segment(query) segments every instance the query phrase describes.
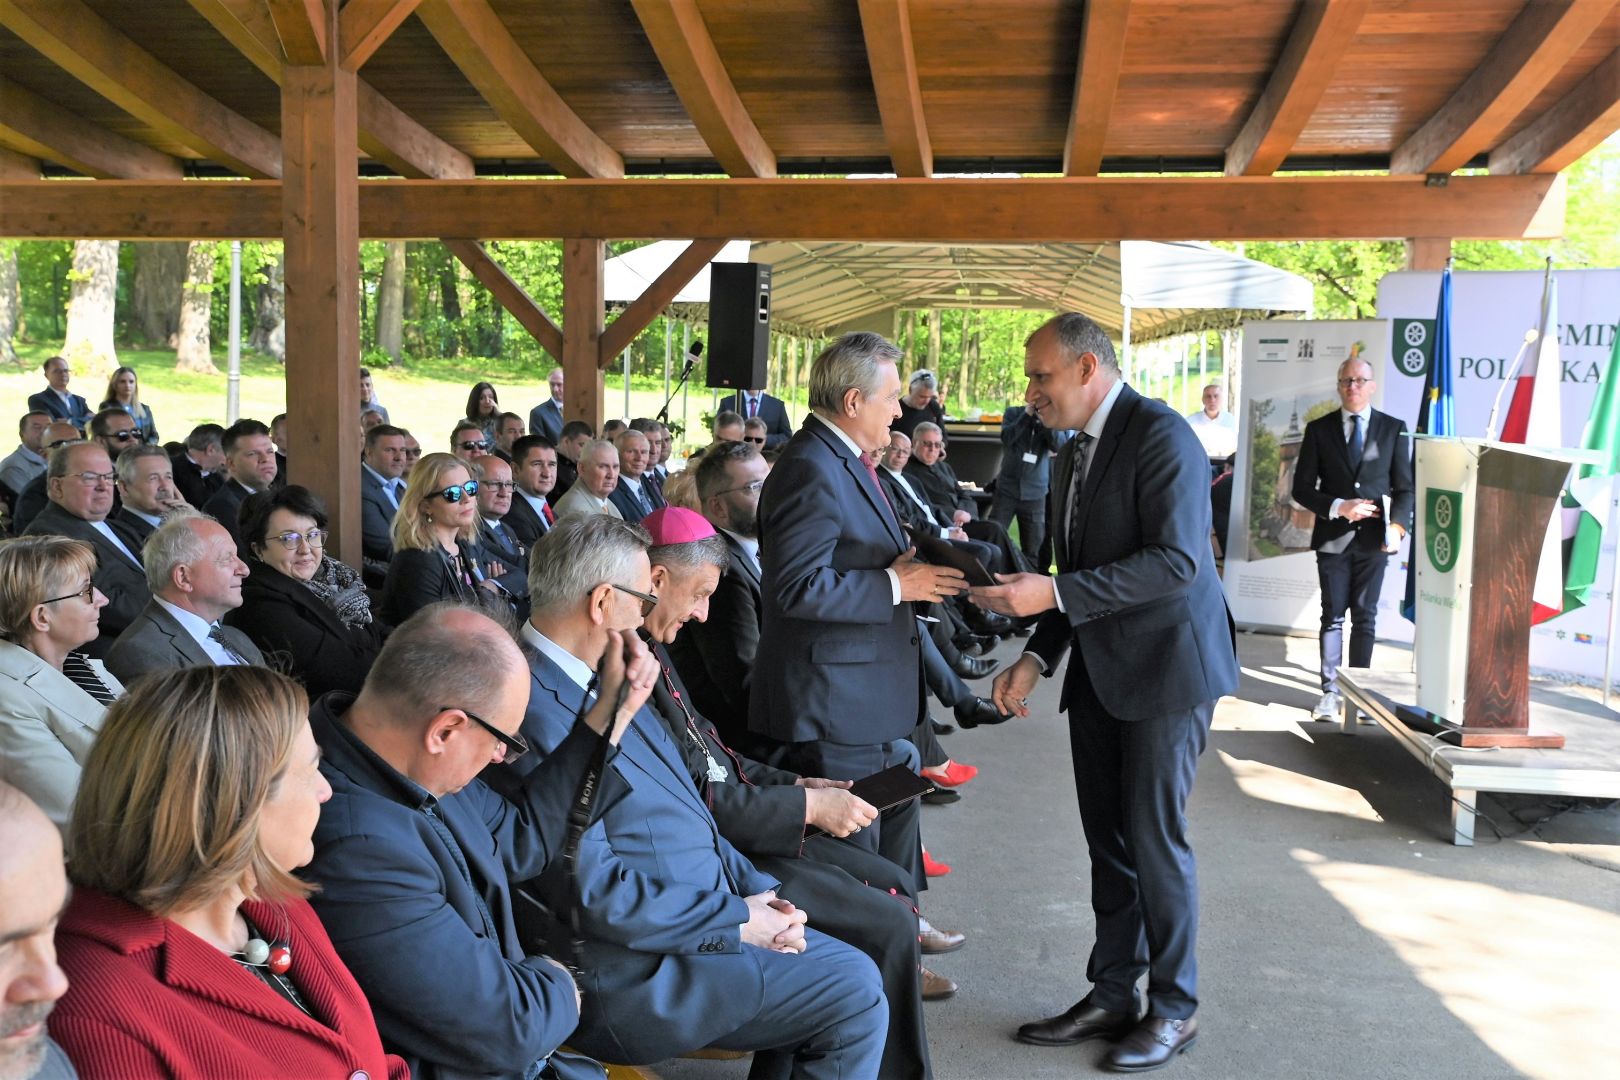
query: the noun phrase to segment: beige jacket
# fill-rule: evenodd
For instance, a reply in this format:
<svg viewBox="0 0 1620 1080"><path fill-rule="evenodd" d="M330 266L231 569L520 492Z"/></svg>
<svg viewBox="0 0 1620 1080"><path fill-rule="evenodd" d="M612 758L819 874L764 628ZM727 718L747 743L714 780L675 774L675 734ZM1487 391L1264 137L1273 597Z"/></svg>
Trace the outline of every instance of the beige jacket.
<svg viewBox="0 0 1620 1080"><path fill-rule="evenodd" d="M13 643L0 640L0 778L24 791L56 824L65 826L83 767L102 722L105 708L67 677L33 653ZM122 693L122 686L97 659L89 661L101 679L114 694Z"/></svg>

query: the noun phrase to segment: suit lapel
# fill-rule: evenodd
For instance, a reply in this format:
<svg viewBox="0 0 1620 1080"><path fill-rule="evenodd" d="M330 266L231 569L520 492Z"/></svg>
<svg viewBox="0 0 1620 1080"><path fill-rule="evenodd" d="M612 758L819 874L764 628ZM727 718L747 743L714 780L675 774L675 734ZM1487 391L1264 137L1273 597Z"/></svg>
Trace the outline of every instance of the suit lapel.
<svg viewBox="0 0 1620 1080"><path fill-rule="evenodd" d="M1075 513L1079 515L1075 527L1071 527L1077 550L1070 554L1077 556L1089 522L1091 501L1120 446L1121 438L1139 402L1139 395L1128 386L1123 387L1110 412L1101 437L1095 441L1089 466L1085 474Z"/></svg>
<svg viewBox="0 0 1620 1080"><path fill-rule="evenodd" d="M899 528L894 512L887 504L886 498L867 472L864 464L857 458L852 457L848 447L831 431L816 430L816 435L828 446L854 483L861 491L866 501L883 524L886 531L902 552L908 546Z"/></svg>
<svg viewBox="0 0 1620 1080"><path fill-rule="evenodd" d="M733 540L729 534L722 533L730 550L733 567L740 567L743 573L753 581L757 587L761 582L761 570L756 561Z"/></svg>
<svg viewBox="0 0 1620 1080"><path fill-rule="evenodd" d="M155 627L169 638L173 648L184 657L189 665L214 666L214 660L170 614L154 603L150 616Z"/></svg>
<svg viewBox="0 0 1620 1080"><path fill-rule="evenodd" d="M1061 568L1071 565L1068 559L1068 539L1074 508L1068 500L1078 439L1070 439L1062 447L1054 464L1053 474L1054 484L1051 490L1054 513L1049 514L1049 520L1054 527L1053 536L1057 565Z"/></svg>

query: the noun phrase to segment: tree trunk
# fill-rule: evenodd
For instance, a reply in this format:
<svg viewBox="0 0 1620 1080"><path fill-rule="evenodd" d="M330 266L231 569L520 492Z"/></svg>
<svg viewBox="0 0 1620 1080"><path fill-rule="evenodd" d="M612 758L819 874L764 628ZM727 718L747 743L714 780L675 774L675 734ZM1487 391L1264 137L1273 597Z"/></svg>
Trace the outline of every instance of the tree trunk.
<svg viewBox="0 0 1620 1080"><path fill-rule="evenodd" d="M902 319L898 344L902 351L909 357L913 352L915 345L915 336L916 314L915 308L904 312Z"/></svg>
<svg viewBox="0 0 1620 1080"><path fill-rule="evenodd" d="M177 344L177 359L176 370L214 374L218 373L211 359L210 327L212 290L216 249L213 241L192 241L188 247L186 278L183 289Z"/></svg>
<svg viewBox="0 0 1620 1080"><path fill-rule="evenodd" d="M404 310L406 267L406 244L402 241L387 242L378 293L376 324L376 345L396 363L400 360L403 348Z"/></svg>
<svg viewBox="0 0 1620 1080"><path fill-rule="evenodd" d="M119 242L80 240L74 246L65 343L62 354L73 366L82 386L94 386L98 380L106 380L118 365L114 337L114 323Z"/></svg>
<svg viewBox="0 0 1620 1080"><path fill-rule="evenodd" d="M135 308L134 320L145 342L163 348L174 348L178 329L181 294L186 272L187 244L183 242L141 242L135 245L135 274L131 298Z"/></svg>
<svg viewBox="0 0 1620 1080"><path fill-rule="evenodd" d="M972 354L979 312L975 310L964 311L960 342L959 370L956 391L958 415L965 415L968 406L972 376Z"/></svg>
<svg viewBox="0 0 1620 1080"><path fill-rule="evenodd" d="M929 368L937 373L942 353L943 313L938 309L929 309L927 313L929 341L927 359Z"/></svg>
<svg viewBox="0 0 1620 1080"><path fill-rule="evenodd" d="M20 313L20 296L15 242L0 242L0 361L11 366L19 363L13 344Z"/></svg>
<svg viewBox="0 0 1620 1080"><path fill-rule="evenodd" d="M274 262L266 263L263 269L267 280L256 287L254 321L247 344L251 348L281 361L285 360L285 303L284 280L285 258L284 252L278 252Z"/></svg>

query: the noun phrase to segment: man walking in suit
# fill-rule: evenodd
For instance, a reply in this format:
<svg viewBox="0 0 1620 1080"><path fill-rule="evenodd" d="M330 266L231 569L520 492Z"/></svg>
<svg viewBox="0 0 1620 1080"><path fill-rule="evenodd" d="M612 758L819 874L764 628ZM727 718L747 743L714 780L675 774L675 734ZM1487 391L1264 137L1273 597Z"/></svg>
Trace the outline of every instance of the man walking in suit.
<svg viewBox="0 0 1620 1080"><path fill-rule="evenodd" d="M765 449L771 449L786 443L794 433L784 403L779 399L766 393L763 389L750 389L722 397L718 411L731 411L739 415L743 420L758 419L764 423L766 428Z"/></svg>
<svg viewBox="0 0 1620 1080"><path fill-rule="evenodd" d="M552 397L532 408L529 418L529 434L545 436L554 446L561 440L564 423L563 409L565 381L563 369L555 368L548 375L548 387Z"/></svg>
<svg viewBox="0 0 1620 1080"><path fill-rule="evenodd" d="M1349 652L1350 667L1368 667L1372 660L1378 599L1388 558L1410 526L1414 509L1414 481L1411 450L1403 421L1371 408L1376 385L1370 364L1355 357L1342 363L1336 377L1342 408L1310 422L1305 429L1291 492L1293 499L1316 515L1310 543L1316 554L1321 596L1320 646L1322 695L1312 713L1312 720L1333 720L1341 709L1336 676L1342 657L1343 624L1347 607L1352 621Z"/></svg>
<svg viewBox="0 0 1620 1080"><path fill-rule="evenodd" d="M555 514L547 498L554 488L557 478L557 452L555 447L544 435L529 435L515 441L513 445L513 478L516 485L510 509L502 521L522 545L531 549L555 522Z"/></svg>
<svg viewBox="0 0 1620 1080"><path fill-rule="evenodd" d="M898 746L925 717L919 633L911 602L940 600L963 590L961 571L915 561L875 472L861 457L888 446L890 421L899 414L898 348L875 333L846 333L814 359L809 379L810 418L783 449L761 492L759 522L762 575L762 627L750 698L749 729L785 745L781 765L801 775L856 781L906 760ZM899 851L878 823L857 835L857 840L903 866L919 866L921 852Z"/></svg>
<svg viewBox="0 0 1620 1080"><path fill-rule="evenodd" d="M1019 546L1033 567L1045 569L1038 555L1046 536L1046 513L1050 484L1050 461L1064 440L1061 434L1046 427L1027 405L1010 406L1004 413L1000 435L1003 450L988 518L1006 530L1016 518L1020 531Z"/></svg>
<svg viewBox="0 0 1620 1080"><path fill-rule="evenodd" d="M42 366L47 382L47 388L30 396L28 400L28 409L47 411L52 418L69 422L82 433L90 422L93 414L84 397L71 393L68 388L71 377L71 368L66 359L60 356L54 356L47 359Z"/></svg>
<svg viewBox="0 0 1620 1080"><path fill-rule="evenodd" d="M1057 578L1034 574L1001 576L1001 585L972 589L972 599L1010 616L1041 615L1025 654L995 681L995 704L1004 712L1028 716L1027 699L1041 674L1053 674L1067 651L1069 660L1059 706L1068 712L1077 793L1091 861L1096 941L1086 970L1092 990L1066 1013L1022 1026L1020 1041L1060 1046L1098 1037L1119 1039L1104 1061L1115 1071L1141 1071L1165 1065L1196 1039L1196 874L1184 813L1217 698L1238 687L1235 637L1209 547L1208 458L1181 416L1124 385L1106 332L1085 316L1064 313L1042 326L1026 343L1027 400L1048 428L1078 430L1057 459L1054 493ZM1148 1011L1143 1018L1135 984L1148 975Z"/></svg>

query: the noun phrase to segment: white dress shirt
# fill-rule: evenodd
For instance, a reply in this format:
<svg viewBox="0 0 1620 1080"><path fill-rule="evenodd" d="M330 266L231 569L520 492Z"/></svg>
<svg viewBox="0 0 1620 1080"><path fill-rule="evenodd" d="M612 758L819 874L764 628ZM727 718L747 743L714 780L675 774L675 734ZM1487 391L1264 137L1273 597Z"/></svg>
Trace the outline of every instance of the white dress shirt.
<svg viewBox="0 0 1620 1080"><path fill-rule="evenodd" d="M1370 422L1373 409L1369 406L1358 413L1343 408L1339 410L1343 437L1347 448L1351 440L1353 432L1353 417L1361 416L1363 447L1365 453L1365 444L1370 435ZM1342 498L1335 498L1330 505L1329 518L1337 517L1341 506L1346 500Z"/></svg>
<svg viewBox="0 0 1620 1080"><path fill-rule="evenodd" d="M567 677L583 690L587 688L594 674L584 662L540 632L530 621L525 620L520 627L520 638L527 644L555 663Z"/></svg>
<svg viewBox="0 0 1620 1080"><path fill-rule="evenodd" d="M128 547L115 531L104 521L87 522L93 528L105 537L137 567L143 567L141 561Z"/></svg>
<svg viewBox="0 0 1620 1080"><path fill-rule="evenodd" d="M240 660L221 644L210 637L210 633L216 624L211 624L200 616L186 609L177 606L159 597L154 596L154 600L175 619L181 626L213 660L216 666L237 666Z"/></svg>

